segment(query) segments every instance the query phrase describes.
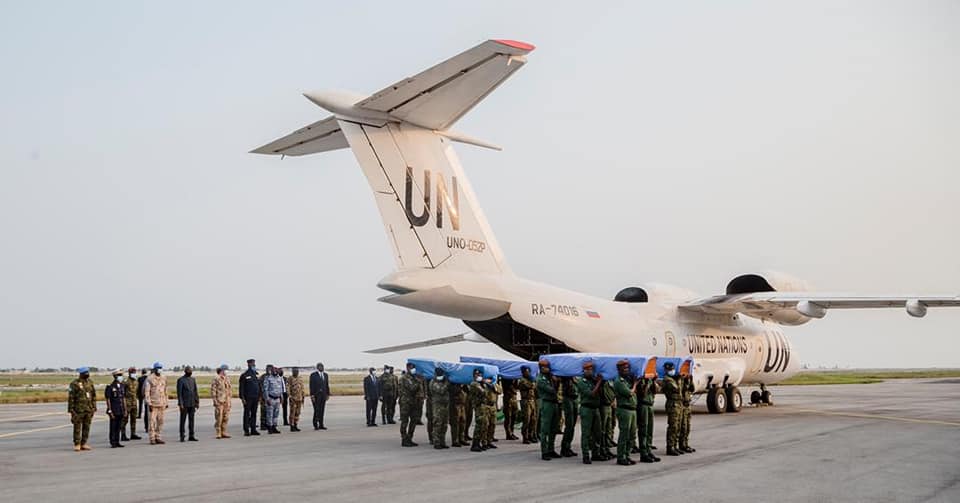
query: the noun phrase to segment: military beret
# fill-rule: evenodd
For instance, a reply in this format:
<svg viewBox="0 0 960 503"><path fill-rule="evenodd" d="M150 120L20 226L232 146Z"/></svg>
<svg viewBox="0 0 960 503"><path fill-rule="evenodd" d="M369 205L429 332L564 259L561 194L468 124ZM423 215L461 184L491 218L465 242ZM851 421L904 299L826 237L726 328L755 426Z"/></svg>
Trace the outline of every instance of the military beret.
<svg viewBox="0 0 960 503"><path fill-rule="evenodd" d="M617 367L629 366L630 364L628 360L626 359L622 359L617 362Z"/></svg>
<svg viewBox="0 0 960 503"><path fill-rule="evenodd" d="M587 361L586 361L582 364L582 368L585 369L590 368L594 368L594 362L589 360Z"/></svg>
<svg viewBox="0 0 960 503"><path fill-rule="evenodd" d="M160 362L154 362L152 366L153 369L162 369L163 367L162 363Z"/></svg>
<svg viewBox="0 0 960 503"><path fill-rule="evenodd" d="M219 367L219 369L223 370L227 370L229 368L227 364L221 364Z"/></svg>
<svg viewBox="0 0 960 503"><path fill-rule="evenodd" d="M672 369L675 367L673 362L669 362L669 361L664 363L664 368L667 369Z"/></svg>
<svg viewBox="0 0 960 503"><path fill-rule="evenodd" d="M136 372L137 369L136 368L131 366L127 369L129 373L130 372Z"/></svg>
<svg viewBox="0 0 960 503"><path fill-rule="evenodd" d="M84 366L82 367L77 368L77 372L80 374L89 373L90 371L88 367Z"/></svg>
<svg viewBox="0 0 960 503"><path fill-rule="evenodd" d="M550 367L550 363L549 360L544 359L540 359L538 362L539 366L544 367Z"/></svg>

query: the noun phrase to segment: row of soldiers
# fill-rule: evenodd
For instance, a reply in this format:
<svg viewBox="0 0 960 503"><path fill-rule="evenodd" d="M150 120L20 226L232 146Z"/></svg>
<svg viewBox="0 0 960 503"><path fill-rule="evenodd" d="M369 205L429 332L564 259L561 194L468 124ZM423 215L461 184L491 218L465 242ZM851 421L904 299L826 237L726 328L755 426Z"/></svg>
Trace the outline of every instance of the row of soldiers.
<svg viewBox="0 0 960 503"><path fill-rule="evenodd" d="M165 414L169 406L166 377L161 362L156 362L138 378L134 367L130 367L126 378L121 368L112 373L113 381L105 387L104 395L107 415L110 421L109 438L111 447L123 447L122 441L142 439L137 434L137 419L143 416L151 445L161 445L165 443L162 436ZM283 409L284 421L294 433L299 431L299 420L307 391L296 367L290 377L284 377L281 368L269 364L263 376L258 374L255 360L249 359L247 371L240 376L239 382L241 403L244 407L244 431L246 436L258 435L255 422L257 409L261 408L261 428L271 433L280 433L277 426L279 413ZM88 367L77 368L79 376L69 386L68 409L73 427L74 451L92 450L89 444L90 425L97 410L96 393ZM196 441L194 418L199 405L199 394L191 367L187 366L176 384L177 404L180 414L180 441ZM220 365L210 386L210 394L213 403L216 439L230 438L227 428L231 409L232 385L227 375L228 365ZM317 371L310 376L309 394L314 408L314 429L327 429L323 424L325 404L329 397L329 376L323 370L323 364L317 363Z"/></svg>
<svg viewBox="0 0 960 503"><path fill-rule="evenodd" d="M640 454L640 461L650 463L661 461L653 452L656 448L652 443L654 417L653 408L655 395L662 390L665 396L668 416L666 454L673 456L696 452L689 444L691 403L694 387L691 375L678 375L671 361L664 365L666 375L660 382L654 377L635 378L626 359L618 362L618 376L610 381L595 373L592 361L583 363L583 376L559 378L552 375L549 360L540 360L540 376L533 380L529 367L523 367L521 379L502 379L495 382L475 370L473 384L463 385L449 383L442 369L437 369L434 379L428 381L418 376L414 364L409 364L396 383L400 404L401 446L416 447L413 437L425 404L430 443L437 449L445 449L448 424L451 431L451 447L471 446L472 451L480 452L495 447L495 426L498 397L503 396L504 428L507 440L519 440L514 434L514 427L519 414L523 444L540 442L542 460L578 456L571 446L579 417L581 432L581 447L584 464L616 458L619 465L636 464L630 454ZM556 435L561 435L561 453L555 452ZM472 416L476 421L473 438L468 433ZM613 430L619 425L619 440L613 441ZM392 380L387 372L379 378L381 382Z"/></svg>

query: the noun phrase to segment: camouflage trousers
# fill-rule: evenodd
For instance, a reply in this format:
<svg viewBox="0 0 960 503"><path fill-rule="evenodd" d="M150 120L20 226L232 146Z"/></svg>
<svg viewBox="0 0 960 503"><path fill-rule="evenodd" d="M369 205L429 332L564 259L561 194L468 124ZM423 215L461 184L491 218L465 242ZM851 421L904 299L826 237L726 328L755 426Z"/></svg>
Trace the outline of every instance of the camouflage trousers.
<svg viewBox="0 0 960 503"><path fill-rule="evenodd" d="M122 423L121 430L125 434L128 423L130 426L130 437L136 435L136 425L138 416L138 412L136 407L131 407L128 405L126 409L126 413L122 419Z"/></svg>
<svg viewBox="0 0 960 503"><path fill-rule="evenodd" d="M681 406L681 408L678 429L678 447L683 448L689 447L690 422L691 418L691 407L688 403Z"/></svg>
<svg viewBox="0 0 960 503"><path fill-rule="evenodd" d="M523 440L532 440L535 436L535 400L521 400L520 405L521 433Z"/></svg>
<svg viewBox="0 0 960 503"><path fill-rule="evenodd" d="M449 421L452 439L454 444L466 444L465 414L464 405L460 404L451 404L449 416Z"/></svg>
<svg viewBox="0 0 960 503"><path fill-rule="evenodd" d="M434 403L432 414L432 428L431 435L434 446L446 446L446 441L447 427L450 420L449 415L449 404L440 404ZM456 436L453 436L453 442L457 441Z"/></svg>
<svg viewBox="0 0 960 503"><path fill-rule="evenodd" d="M616 411L619 427L619 435L617 443L617 460L626 460L630 454L635 441L636 432L636 410L631 408L622 408L618 407Z"/></svg>
<svg viewBox="0 0 960 503"><path fill-rule="evenodd" d="M505 401L503 408L504 417L503 424L506 437L509 438L513 436L519 408L518 403L514 400Z"/></svg>
<svg viewBox="0 0 960 503"><path fill-rule="evenodd" d="M299 423L299 419L302 411L303 401L301 400L290 400L289 405L289 421L292 426L297 426Z"/></svg>
<svg viewBox="0 0 960 503"><path fill-rule="evenodd" d="M427 421L426 425L429 439L429 443L433 444L433 434L432 436L433 428L433 405L431 399L426 399L426 407L425 414L426 412Z"/></svg>
<svg viewBox="0 0 960 503"><path fill-rule="evenodd" d="M559 406L557 403L540 400L540 429L539 433L541 450L542 454L550 453L555 451L555 436L559 430Z"/></svg>
<svg viewBox="0 0 960 503"><path fill-rule="evenodd" d="M667 450L676 450L679 446L679 434L682 405L672 402L668 402L666 407L667 413L667 429L666 434Z"/></svg>
<svg viewBox="0 0 960 503"><path fill-rule="evenodd" d="M402 441L407 442L412 442L416 425L422 414L422 402L412 401L414 402L408 402L400 401L400 430Z"/></svg>
<svg viewBox="0 0 960 503"><path fill-rule="evenodd" d="M72 414L71 421L73 425L73 439L74 445L83 445L88 443L90 429L93 417L93 412L85 413Z"/></svg>
<svg viewBox="0 0 960 503"><path fill-rule="evenodd" d="M485 437L489 445L495 436L496 420L496 414L497 410L495 405L484 405L486 433Z"/></svg>
<svg viewBox="0 0 960 503"><path fill-rule="evenodd" d="M591 451L595 453L601 452L599 448L600 432L600 417L598 409L581 406L579 410L581 430L581 449L584 456L588 455Z"/></svg>
<svg viewBox="0 0 960 503"><path fill-rule="evenodd" d="M470 436L469 433L470 427L473 420L474 410L475 408L471 401L468 399L465 405L464 410L464 424L463 431L465 438Z"/></svg>
<svg viewBox="0 0 960 503"><path fill-rule="evenodd" d="M231 406L229 402L214 406L215 431L218 438L220 438L227 433L227 427Z"/></svg>
<svg viewBox="0 0 960 503"><path fill-rule="evenodd" d="M397 396L388 394L381 397L382 401L381 406L381 418L383 423L393 422L396 414L396 408Z"/></svg>
<svg viewBox="0 0 960 503"><path fill-rule="evenodd" d="M653 405L649 405L641 404L637 410L637 434L641 455L652 455L652 442L654 423L654 412Z"/></svg>
<svg viewBox="0 0 960 503"><path fill-rule="evenodd" d="M563 433L561 441L561 451L572 451L572 443L575 433L578 416L578 412L579 406L576 399L568 398L564 399L562 404L563 418Z"/></svg>
<svg viewBox="0 0 960 503"><path fill-rule="evenodd" d="M151 441L162 440L162 432L166 408L159 406L150 406L149 437Z"/></svg>
<svg viewBox="0 0 960 503"><path fill-rule="evenodd" d="M281 406L281 402L280 398L266 398L265 401L266 426L270 427L276 427Z"/></svg>
<svg viewBox="0 0 960 503"><path fill-rule="evenodd" d="M474 422L473 439L481 445L487 445L491 442L486 436L488 430L487 425L487 416L484 412L482 404L474 407L473 413L474 417Z"/></svg>

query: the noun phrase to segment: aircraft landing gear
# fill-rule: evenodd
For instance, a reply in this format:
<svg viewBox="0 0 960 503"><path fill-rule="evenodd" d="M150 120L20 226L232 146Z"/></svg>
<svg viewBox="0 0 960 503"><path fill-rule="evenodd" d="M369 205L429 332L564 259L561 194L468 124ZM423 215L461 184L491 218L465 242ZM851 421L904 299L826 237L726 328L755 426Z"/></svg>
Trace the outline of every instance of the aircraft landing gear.
<svg viewBox="0 0 960 503"><path fill-rule="evenodd" d="M760 390L756 390L752 391L750 399L751 403L756 406L773 405L772 393L768 390L764 384L760 384Z"/></svg>
<svg viewBox="0 0 960 503"><path fill-rule="evenodd" d="M707 394L707 403L708 411L713 414L719 414L727 411L728 407L727 403L728 399L725 388L717 387L715 386L710 388Z"/></svg>
<svg viewBox="0 0 960 503"><path fill-rule="evenodd" d="M730 385L725 390L727 401L726 412L735 413L741 412L742 406L742 396L738 387Z"/></svg>

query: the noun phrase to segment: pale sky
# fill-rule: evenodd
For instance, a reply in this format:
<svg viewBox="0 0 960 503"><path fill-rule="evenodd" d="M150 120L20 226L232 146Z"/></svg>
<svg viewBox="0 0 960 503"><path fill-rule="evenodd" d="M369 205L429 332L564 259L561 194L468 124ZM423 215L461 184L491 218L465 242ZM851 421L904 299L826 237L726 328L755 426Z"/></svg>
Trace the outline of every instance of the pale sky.
<svg viewBox="0 0 960 503"><path fill-rule="evenodd" d="M467 329L459 322L379 303L376 282L394 267L375 205L350 151L282 160L246 152L328 114L301 97L302 91L330 88L372 92L490 38L514 38L538 45L527 65L460 122L456 129L503 146L503 153L459 145L458 152L512 269L521 276L608 298L622 287L660 281L715 295L737 274L773 269L806 279L823 291L957 294L960 283L960 3L947 1L773 2L369 2L63 2L5 2L0 16L0 367L241 363L249 356L265 362L358 366L402 361L409 353L384 357L361 354L364 349L448 335ZM926 319L911 319L902 310L839 312L788 332L803 363L866 367L960 366L960 309L931 310ZM440 358L503 354L491 345L465 343L415 353Z"/></svg>

